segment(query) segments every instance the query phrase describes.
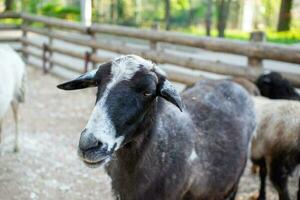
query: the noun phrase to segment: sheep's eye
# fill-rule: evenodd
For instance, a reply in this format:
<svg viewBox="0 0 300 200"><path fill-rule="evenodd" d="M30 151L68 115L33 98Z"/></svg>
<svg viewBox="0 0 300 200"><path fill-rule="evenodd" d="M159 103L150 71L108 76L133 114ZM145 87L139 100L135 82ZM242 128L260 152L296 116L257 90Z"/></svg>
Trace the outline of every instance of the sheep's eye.
<svg viewBox="0 0 300 200"><path fill-rule="evenodd" d="M152 93L148 91L144 91L143 94L144 96L148 96L147 97L152 95Z"/></svg>

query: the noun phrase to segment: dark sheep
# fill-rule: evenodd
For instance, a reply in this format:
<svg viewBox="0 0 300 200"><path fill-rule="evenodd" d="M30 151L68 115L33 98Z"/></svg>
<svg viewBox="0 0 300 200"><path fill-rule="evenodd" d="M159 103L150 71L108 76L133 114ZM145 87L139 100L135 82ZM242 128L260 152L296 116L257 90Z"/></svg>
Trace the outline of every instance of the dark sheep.
<svg viewBox="0 0 300 200"><path fill-rule="evenodd" d="M267 74L262 75L257 79L256 84L260 91L261 95L267 97L271 99L283 99L300 100L300 96L290 82L281 75L280 73L276 72L272 72Z"/></svg>
<svg viewBox="0 0 300 200"><path fill-rule="evenodd" d="M127 200L159 200L196 199L217 200L234 199L238 186L239 180L244 170L247 159L249 144L255 125L253 103L245 90L237 84L225 80L217 81L208 80L199 82L192 87L184 91L180 96L161 70L155 64L135 55L127 55L103 64L96 70L87 73L72 81L59 85L59 88L69 90L80 89L94 86L98 86L97 102L85 129L81 134L78 151L81 158L88 166L95 167L105 164L106 169L112 180L112 188L117 199Z"/></svg>

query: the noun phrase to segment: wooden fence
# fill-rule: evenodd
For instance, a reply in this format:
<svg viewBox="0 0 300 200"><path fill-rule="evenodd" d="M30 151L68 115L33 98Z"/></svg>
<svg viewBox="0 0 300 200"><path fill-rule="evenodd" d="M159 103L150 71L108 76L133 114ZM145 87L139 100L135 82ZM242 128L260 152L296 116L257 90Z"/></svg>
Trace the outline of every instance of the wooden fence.
<svg viewBox="0 0 300 200"><path fill-rule="evenodd" d="M0 31L18 31L22 28L21 27L20 25L16 25L0 23ZM0 43L18 43L20 42L20 38L15 36L11 37L12 36L0 36ZM20 14L14 13L4 13L0 14L0 20L5 19L18 19L20 18ZM17 51L21 51L21 49L20 48L16 48Z"/></svg>
<svg viewBox="0 0 300 200"><path fill-rule="evenodd" d="M21 26L0 24L0 30L22 30L22 38L0 38L0 42L14 42L18 41L22 43L22 52L26 62L30 65L37 65L29 60L29 56L43 60L43 67L46 72L54 66L59 66L71 71L82 73L87 70L90 62L95 67L97 62L102 62L106 59L97 54L97 50L103 50L123 54L137 54L152 60L158 63L166 63L176 65L194 70L198 70L225 75L235 76L239 76L254 80L263 72L262 62L264 59L291 63L300 64L300 50L286 45L269 44L260 41L261 37L257 41L255 38L261 34L253 33L252 38L249 42L224 39L192 36L187 34L164 31L148 30L110 25L95 24L87 27L79 23L41 16L37 16L24 13L19 14L13 13L5 13L0 15L0 19L9 18L19 18L23 21ZM247 66L225 63L218 61L211 61L203 60L183 54L163 50L159 47L159 43L204 49L211 51L240 55L248 57L248 62ZM191 84L201 77L199 76L194 76L175 69L167 68L166 70L170 79L174 81L186 84ZM100 40L96 35L102 34L117 36L120 38L127 38L138 39L148 43L146 48L139 47L123 42L122 44L111 41ZM77 58L85 61L84 65L81 69L61 60L53 59L52 53L55 53ZM77 45L90 48L85 52L80 52L69 48L65 48L61 46L53 45L53 40L58 40ZM292 82L295 86L300 87L300 75L286 72L282 74ZM47 37L48 41L43 43L32 40L28 37L28 33L33 33ZM41 50L38 54L33 48Z"/></svg>

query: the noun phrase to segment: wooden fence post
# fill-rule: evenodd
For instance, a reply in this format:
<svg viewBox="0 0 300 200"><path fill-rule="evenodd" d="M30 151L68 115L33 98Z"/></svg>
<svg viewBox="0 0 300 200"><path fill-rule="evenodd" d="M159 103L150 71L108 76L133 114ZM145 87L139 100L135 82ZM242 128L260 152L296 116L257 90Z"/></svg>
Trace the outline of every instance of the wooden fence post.
<svg viewBox="0 0 300 200"><path fill-rule="evenodd" d="M157 50L157 41L150 40L150 49L153 50ZM159 28L159 23L158 22L154 22L151 27L151 29L157 31Z"/></svg>
<svg viewBox="0 0 300 200"><path fill-rule="evenodd" d="M88 71L88 63L89 62L92 62L92 67L94 70L97 66L97 62L96 62L92 59L91 58L97 54L97 48L93 47L91 47L91 53L86 52L85 55L86 58L89 58L84 60L86 61L84 62L87 62L87 63L84 64L87 65L84 70L87 71ZM91 26L90 26L86 28L86 33L91 36L89 37L93 40L96 40L96 33L91 30Z"/></svg>
<svg viewBox="0 0 300 200"><path fill-rule="evenodd" d="M53 46L53 37L49 36L48 39L48 46L51 47ZM48 48L49 53L49 57L48 57L50 61L52 59L53 53L50 48L49 50ZM52 33L52 27L48 25L47 26L48 32L51 33ZM53 67L53 63L51 62L49 62L49 69L50 71Z"/></svg>
<svg viewBox="0 0 300 200"><path fill-rule="evenodd" d="M251 43L264 42L265 40L265 33L261 31L254 31L256 32L251 32L250 35L250 41ZM263 67L263 61L264 60L253 57L248 57L248 65L252 67L259 67L259 68Z"/></svg>
<svg viewBox="0 0 300 200"><path fill-rule="evenodd" d="M26 39L27 35L27 30L23 28L26 27L29 23L27 20L23 19L22 18L22 23L21 27L22 33L22 38ZM26 49L28 45L26 43L22 42L22 48L21 46L22 50L22 55L25 62L26 63L28 63L28 54L23 51L23 49Z"/></svg>
<svg viewBox="0 0 300 200"><path fill-rule="evenodd" d="M48 44L44 43L43 42L43 47L42 62L43 62L42 65L43 70L44 74L48 73L49 71L49 67L48 68L47 65L48 62L48 66L50 66L50 50ZM48 56L47 54L48 52Z"/></svg>

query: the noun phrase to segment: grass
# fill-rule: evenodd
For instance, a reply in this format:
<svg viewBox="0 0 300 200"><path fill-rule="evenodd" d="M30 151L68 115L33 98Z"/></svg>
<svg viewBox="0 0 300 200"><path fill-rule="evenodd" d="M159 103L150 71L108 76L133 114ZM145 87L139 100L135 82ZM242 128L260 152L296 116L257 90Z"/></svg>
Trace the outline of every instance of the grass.
<svg viewBox="0 0 300 200"><path fill-rule="evenodd" d="M20 19L12 19L8 18L6 19L1 19L0 22L2 24L8 24L13 25L13 24L17 25L21 25L22 24L22 20Z"/></svg>
<svg viewBox="0 0 300 200"><path fill-rule="evenodd" d="M278 43L287 44L292 44L299 43L300 41L300 31L293 30L284 32L277 32L269 30L267 30L266 32L265 30L266 36L266 38L268 42ZM250 33L241 31L239 30L229 30L231 29L225 31L225 38L232 39L248 41L250 36ZM177 31L180 31L192 34L194 35L205 36L205 30L194 26L191 26L193 27L177 29ZM212 30L211 36L213 37L217 37L218 33L217 34L217 30Z"/></svg>

